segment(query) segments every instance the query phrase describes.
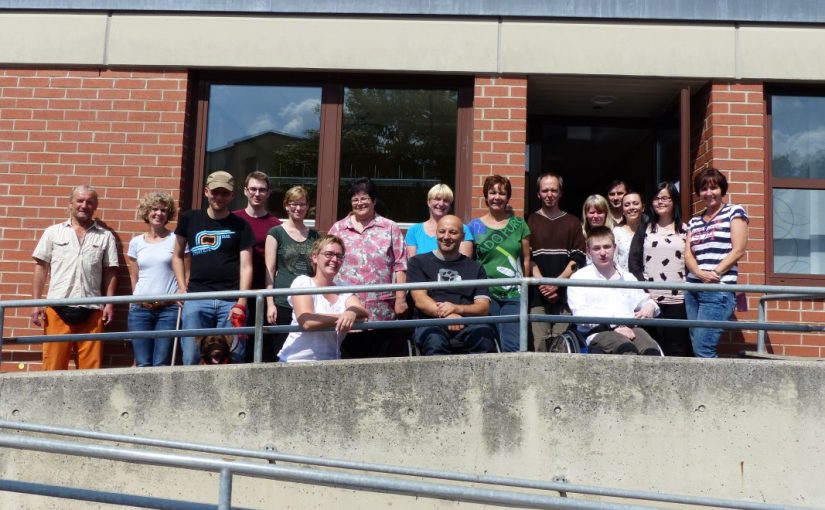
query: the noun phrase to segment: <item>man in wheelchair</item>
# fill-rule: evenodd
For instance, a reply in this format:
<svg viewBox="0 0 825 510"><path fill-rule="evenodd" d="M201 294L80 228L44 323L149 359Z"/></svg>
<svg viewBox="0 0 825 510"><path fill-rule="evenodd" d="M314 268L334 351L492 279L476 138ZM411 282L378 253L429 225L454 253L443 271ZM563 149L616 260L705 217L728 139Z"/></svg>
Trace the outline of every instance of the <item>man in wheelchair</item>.
<svg viewBox="0 0 825 510"><path fill-rule="evenodd" d="M593 287L570 286L567 293L569 306L574 316L629 318L634 317L638 319L656 317L660 311L658 306L642 289L603 288ZM577 329L586 339L589 352L594 353L641 355L661 355L658 345L643 328L602 324L578 324ZM616 249L614 234L607 227L595 227L587 239L587 251L593 263L579 270L571 276L572 280L638 281L631 273L623 271L614 264L614 257Z"/></svg>
<svg viewBox="0 0 825 510"><path fill-rule="evenodd" d="M436 229L437 250L417 255L408 260L407 283L454 281L486 279L486 274L479 264L459 252L459 247L464 238L462 219L448 214L438 221ZM428 326L415 328L413 340L423 356L457 353L481 353L496 352L495 331L490 324L454 325L446 326ZM488 315L490 298L486 287L450 288L411 291L417 318L455 318Z"/></svg>

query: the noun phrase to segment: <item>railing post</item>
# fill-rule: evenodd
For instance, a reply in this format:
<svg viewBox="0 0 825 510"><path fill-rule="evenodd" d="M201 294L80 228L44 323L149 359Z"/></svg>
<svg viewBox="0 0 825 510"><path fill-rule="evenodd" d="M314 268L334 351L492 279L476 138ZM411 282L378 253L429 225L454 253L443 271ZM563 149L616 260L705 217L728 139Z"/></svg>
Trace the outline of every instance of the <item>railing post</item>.
<svg viewBox="0 0 825 510"><path fill-rule="evenodd" d="M760 328L757 334L757 353L765 353L766 334L766 330ZM760 298L758 308L758 322L761 324L766 321L766 305L767 301ZM769 294L766 293L765 296Z"/></svg>
<svg viewBox="0 0 825 510"><path fill-rule="evenodd" d="M263 296L259 294L255 296L255 321L254 328L255 326L254 339L254 357L253 359L254 363L262 363L263 345L263 333L262 331L264 316Z"/></svg>
<svg viewBox="0 0 825 510"><path fill-rule="evenodd" d="M232 473L229 468L224 468L220 471L219 494L218 510L231 510L232 486Z"/></svg>
<svg viewBox="0 0 825 510"><path fill-rule="evenodd" d="M530 288L526 279L524 279L520 285L520 297L519 320L520 352L524 352L528 350L528 326L529 298L529 292Z"/></svg>

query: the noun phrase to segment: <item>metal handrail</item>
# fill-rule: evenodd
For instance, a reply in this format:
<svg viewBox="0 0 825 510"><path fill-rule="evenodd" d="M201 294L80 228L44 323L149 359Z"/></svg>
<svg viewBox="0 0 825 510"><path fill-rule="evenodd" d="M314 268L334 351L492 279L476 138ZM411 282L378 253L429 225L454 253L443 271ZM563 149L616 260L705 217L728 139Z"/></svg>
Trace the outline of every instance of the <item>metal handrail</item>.
<svg viewBox="0 0 825 510"><path fill-rule="evenodd" d="M747 510L776 510L777 505L760 502L740 501L713 497L670 494L648 491L622 489L576 484L565 482L537 480L488 475L480 475L449 471L374 463L283 453L270 450L263 451L217 446L209 444L183 442L154 438L133 436L37 424L4 421L0 420L0 429L5 429L89 439L94 440L214 454L223 456L244 457L272 462L276 461L307 465L437 479L480 484L485 484L568 493L641 500Z"/></svg>
<svg viewBox="0 0 825 510"><path fill-rule="evenodd" d="M653 507L571 499L562 497L421 481L403 480L372 475L358 475L327 470L270 465L178 454L140 451L129 448L80 444L73 442L0 434L0 446L42 452L185 469L215 472L221 474L218 508L229 510L231 506L232 487L231 482L233 476L238 475L322 486L389 493L408 496L525 508L575 510L664 510ZM799 510L801 509L775 506L769 510Z"/></svg>
<svg viewBox="0 0 825 510"><path fill-rule="evenodd" d="M760 296L758 306L758 322L767 322L767 312L766 303L770 301L787 299L792 300L813 299L811 300L825 299L825 293L819 294L782 293L778 294ZM766 331L761 329L757 332L757 353L766 353Z"/></svg>
<svg viewBox="0 0 825 510"><path fill-rule="evenodd" d="M56 299L38 299L0 301L0 331L2 331L6 308L100 304L104 303L123 304L147 301L187 301L209 299L222 299L255 298L256 322L254 327L196 329L154 332L116 332L76 335L46 335L0 338L0 355L5 339L20 343L37 343L55 341L70 341L79 336L91 340L121 340L133 338L156 337L161 333L171 336L196 336L200 334L255 334L254 362L262 361L262 342L258 341L264 333L276 333L301 330L299 326L263 326L264 298L271 296L307 295L325 293L364 292L518 285L521 289L519 315L478 317L457 319L422 319L381 322L357 322L355 329L360 325L370 329L393 329L430 325L519 322L521 352L527 350L529 320L572 323L605 323L629 325L675 327L711 327L730 330L739 330L816 332L825 331L825 326L788 323L767 323L762 316L755 322L727 321L699 321L659 319L620 319L609 317L538 316L529 314L529 286L536 285L573 286L607 288L748 292L773 294L793 292L797 295L822 295L822 288L762 285L677 283L599 280L579 280L525 277L516 278L372 285L341 286L314 288L206 292L198 293Z"/></svg>

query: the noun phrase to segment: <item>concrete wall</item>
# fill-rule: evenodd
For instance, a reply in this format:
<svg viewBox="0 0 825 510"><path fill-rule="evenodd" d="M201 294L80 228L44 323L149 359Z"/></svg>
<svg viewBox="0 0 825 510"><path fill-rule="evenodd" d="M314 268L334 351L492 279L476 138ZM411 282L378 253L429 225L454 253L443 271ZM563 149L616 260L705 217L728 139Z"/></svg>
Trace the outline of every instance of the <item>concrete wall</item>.
<svg viewBox="0 0 825 510"><path fill-rule="evenodd" d="M563 475L569 482L810 506L825 503L821 474L825 469L825 446L819 429L825 421L825 365L815 362L715 361L589 356L521 354L447 358L318 363L299 366L274 365L176 369L116 369L82 373L4 375L0 380L0 419L49 424L260 449L270 445L284 452L548 480ZM209 475L0 449L0 478L77 484L82 486L216 502L217 481ZM391 503L397 508L454 508L454 503L240 479L235 484L234 504L258 507L307 508L381 508ZM69 508L68 503L3 493L0 508Z"/></svg>

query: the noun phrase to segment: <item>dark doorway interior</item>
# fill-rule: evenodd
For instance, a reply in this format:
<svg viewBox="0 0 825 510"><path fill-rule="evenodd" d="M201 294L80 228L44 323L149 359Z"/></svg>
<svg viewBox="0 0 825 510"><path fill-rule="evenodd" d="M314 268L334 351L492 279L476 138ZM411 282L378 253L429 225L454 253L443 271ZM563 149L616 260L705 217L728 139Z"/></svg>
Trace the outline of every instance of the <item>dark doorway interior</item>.
<svg viewBox="0 0 825 510"><path fill-rule="evenodd" d="M578 216L581 212L581 205L588 195L598 193L606 196L608 186L613 180L620 179L628 183L629 187L642 193L647 199L655 188L657 182L666 179L679 181L679 148L678 123L676 118L655 119L549 118L532 119L530 125L530 179L528 197L529 210L535 210L539 206L536 194L535 178L543 172L550 171L560 174L564 180L564 192L561 204L563 209Z"/></svg>
<svg viewBox="0 0 825 510"><path fill-rule="evenodd" d="M610 182L619 179L626 181L630 187L642 193L646 202L661 180L671 180L678 183L687 175L687 143L682 135L686 125L683 116L691 92L699 89L705 82L697 80L676 80L634 77L539 76L528 80L528 138L529 152L526 202L528 213L538 208L535 179L543 172L550 171L560 174L564 179L564 191L561 208L580 217L582 203L587 196L594 193L605 195Z"/></svg>

